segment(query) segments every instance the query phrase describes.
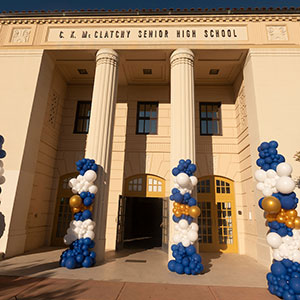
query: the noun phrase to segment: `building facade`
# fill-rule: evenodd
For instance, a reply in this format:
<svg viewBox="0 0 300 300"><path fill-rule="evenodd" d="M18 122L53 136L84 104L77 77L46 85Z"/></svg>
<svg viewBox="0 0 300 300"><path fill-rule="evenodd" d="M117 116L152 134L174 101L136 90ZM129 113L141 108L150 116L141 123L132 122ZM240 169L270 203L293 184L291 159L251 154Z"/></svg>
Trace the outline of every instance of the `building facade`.
<svg viewBox="0 0 300 300"><path fill-rule="evenodd" d="M0 134L4 136L7 155L4 160L5 180L2 189L0 211L5 215L5 229L0 241L0 251L9 257L47 245L60 246L72 215L67 200L72 194L67 184L69 179L77 174L75 162L84 157L95 159L100 168L98 197L93 209L96 223L96 250L99 260L104 259L104 251L119 249L133 241L152 237L155 246L160 246L167 251L170 244L172 207L168 199L173 183L171 171L181 158L190 159L198 165L196 175L199 181L195 195L202 212L199 218L199 251L213 251L233 252L251 256L263 264L270 264L271 254L265 240L266 226L257 202L261 195L256 191L253 175L256 169L257 147L263 141L278 140L279 150L293 167L295 176L300 174L300 168L292 157L300 147L299 129L300 95L300 11L291 10L203 11L54 12L0 13Z"/></svg>

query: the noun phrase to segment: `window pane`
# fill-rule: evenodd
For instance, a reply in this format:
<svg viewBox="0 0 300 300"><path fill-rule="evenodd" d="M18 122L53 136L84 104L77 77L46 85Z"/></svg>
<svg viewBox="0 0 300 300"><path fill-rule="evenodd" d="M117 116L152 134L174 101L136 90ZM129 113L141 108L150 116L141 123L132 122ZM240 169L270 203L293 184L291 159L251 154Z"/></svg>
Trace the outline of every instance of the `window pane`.
<svg viewBox="0 0 300 300"><path fill-rule="evenodd" d="M156 133L157 131L156 120L151 120L151 133Z"/></svg>
<svg viewBox="0 0 300 300"><path fill-rule="evenodd" d="M213 133L212 122L213 121L208 120L207 123L208 126L207 131L208 134L212 134Z"/></svg>
<svg viewBox="0 0 300 300"><path fill-rule="evenodd" d="M201 121L201 134L206 134L207 132L206 121Z"/></svg>
<svg viewBox="0 0 300 300"><path fill-rule="evenodd" d="M144 116L149 117L150 117L151 106L152 105L148 104L146 106L146 113L145 111L146 115Z"/></svg>
<svg viewBox="0 0 300 300"><path fill-rule="evenodd" d="M212 118L212 106L211 105L207 105L207 118Z"/></svg>
<svg viewBox="0 0 300 300"><path fill-rule="evenodd" d="M144 117L144 105L140 105L139 110L140 108L139 113L139 117Z"/></svg>
<svg viewBox="0 0 300 300"><path fill-rule="evenodd" d="M138 133L143 133L144 131L144 120L139 120Z"/></svg>
<svg viewBox="0 0 300 300"><path fill-rule="evenodd" d="M150 120L145 120L145 131L143 132L148 133L150 132Z"/></svg>
<svg viewBox="0 0 300 300"><path fill-rule="evenodd" d="M201 118L206 118L206 106L205 105L201 105L200 108L201 114Z"/></svg>
<svg viewBox="0 0 300 300"><path fill-rule="evenodd" d="M213 133L215 134L219 134L218 126L218 122L219 121L215 120L213 122Z"/></svg>
<svg viewBox="0 0 300 300"><path fill-rule="evenodd" d="M151 117L153 118L157 118L157 106L156 105L152 105L151 112Z"/></svg>

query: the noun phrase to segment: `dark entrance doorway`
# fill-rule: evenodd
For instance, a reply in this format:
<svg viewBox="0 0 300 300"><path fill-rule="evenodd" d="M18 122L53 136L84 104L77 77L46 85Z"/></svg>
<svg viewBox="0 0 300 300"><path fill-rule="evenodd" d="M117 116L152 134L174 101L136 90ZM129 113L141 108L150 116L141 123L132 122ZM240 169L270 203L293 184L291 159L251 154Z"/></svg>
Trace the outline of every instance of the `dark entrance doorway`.
<svg viewBox="0 0 300 300"><path fill-rule="evenodd" d="M124 228L124 248L138 248L147 249L155 247L162 247L162 220L163 198L137 197L126 197L125 221Z"/></svg>

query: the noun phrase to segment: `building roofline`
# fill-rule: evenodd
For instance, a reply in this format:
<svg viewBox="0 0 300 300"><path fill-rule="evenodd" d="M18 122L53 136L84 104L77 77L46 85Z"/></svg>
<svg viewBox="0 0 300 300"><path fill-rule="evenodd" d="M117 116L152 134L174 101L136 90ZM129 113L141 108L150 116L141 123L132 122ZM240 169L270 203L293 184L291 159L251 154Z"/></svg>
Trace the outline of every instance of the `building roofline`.
<svg viewBox="0 0 300 300"><path fill-rule="evenodd" d="M164 8L162 9L148 9L108 10L100 9L62 10L36 11L10 11L8 12L4 11L0 12L0 18L15 18L38 17L84 17L107 16L163 16L170 15L174 16L191 15L196 15L200 16L203 15L207 16L212 15L250 15L257 14L255 15L278 14L300 14L300 7L279 7L275 8L271 7L267 8L266 7L244 8L223 8L203 9L199 8L183 9Z"/></svg>

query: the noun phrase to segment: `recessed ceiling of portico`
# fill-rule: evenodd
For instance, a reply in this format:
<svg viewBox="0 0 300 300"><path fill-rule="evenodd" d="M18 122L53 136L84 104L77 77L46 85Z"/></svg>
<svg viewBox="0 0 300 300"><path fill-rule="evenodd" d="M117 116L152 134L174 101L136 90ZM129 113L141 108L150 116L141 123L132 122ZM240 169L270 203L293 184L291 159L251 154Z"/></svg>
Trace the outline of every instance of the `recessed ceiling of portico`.
<svg viewBox="0 0 300 300"><path fill-rule="evenodd" d="M170 79L170 65L169 58L172 52L169 50L120 50L118 52L120 61L119 66L119 85L169 85ZM195 85L229 85L233 84L238 74L242 70L247 51L245 50L194 50L195 58L194 63ZM78 84L80 85L93 84L93 80L95 71L95 55L96 51L87 50L77 51L57 51L51 51L51 54L56 61L57 66L69 84ZM211 69L216 69L220 71L215 75L209 75ZM151 69L153 74L144 74L143 69ZM87 74L79 74L79 69L87 70Z"/></svg>

